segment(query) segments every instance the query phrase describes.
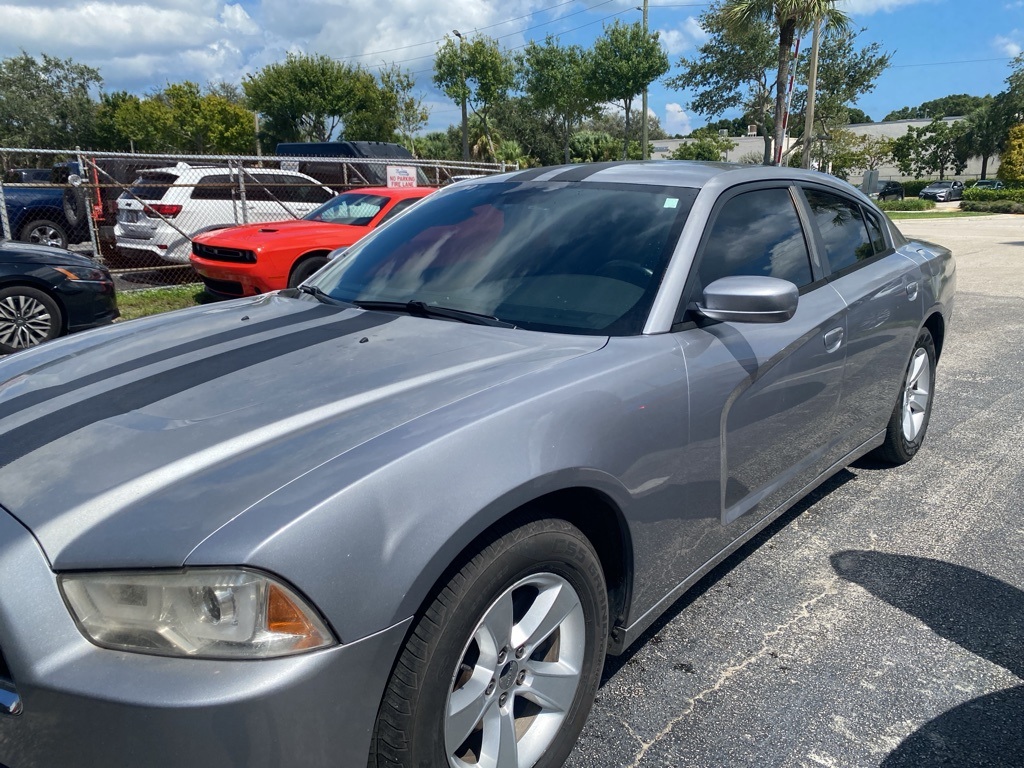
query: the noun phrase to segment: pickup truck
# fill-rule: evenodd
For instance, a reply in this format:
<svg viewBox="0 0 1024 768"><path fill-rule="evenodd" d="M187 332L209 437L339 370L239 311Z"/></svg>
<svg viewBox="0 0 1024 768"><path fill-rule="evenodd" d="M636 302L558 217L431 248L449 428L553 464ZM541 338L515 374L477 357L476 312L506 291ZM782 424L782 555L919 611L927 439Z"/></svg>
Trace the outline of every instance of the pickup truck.
<svg viewBox="0 0 1024 768"><path fill-rule="evenodd" d="M67 164L62 163L55 166L51 173L50 184L26 183L3 183L3 195L7 210L11 239L55 247L66 248L68 244L81 242L88 239L89 235L84 204L76 198L74 191L64 185L52 184L62 172L66 180Z"/></svg>

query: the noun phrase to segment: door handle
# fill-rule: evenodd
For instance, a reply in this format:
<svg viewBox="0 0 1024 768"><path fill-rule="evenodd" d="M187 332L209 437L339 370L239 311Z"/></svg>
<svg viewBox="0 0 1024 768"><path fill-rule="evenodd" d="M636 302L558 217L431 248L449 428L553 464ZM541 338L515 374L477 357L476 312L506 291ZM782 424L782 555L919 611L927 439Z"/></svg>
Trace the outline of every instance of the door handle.
<svg viewBox="0 0 1024 768"><path fill-rule="evenodd" d="M906 289L908 300L913 301L917 298L918 294L918 285L916 281L908 282Z"/></svg>
<svg viewBox="0 0 1024 768"><path fill-rule="evenodd" d="M828 331L824 335L824 344L827 352L831 353L839 349L842 343L844 335L844 329L840 327Z"/></svg>

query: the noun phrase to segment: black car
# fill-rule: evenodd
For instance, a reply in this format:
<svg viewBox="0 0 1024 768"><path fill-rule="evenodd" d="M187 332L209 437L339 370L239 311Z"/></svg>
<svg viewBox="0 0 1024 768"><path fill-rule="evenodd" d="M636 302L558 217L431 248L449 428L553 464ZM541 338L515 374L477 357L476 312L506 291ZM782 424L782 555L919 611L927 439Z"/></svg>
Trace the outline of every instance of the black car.
<svg viewBox="0 0 1024 768"><path fill-rule="evenodd" d="M119 316L113 280L107 268L92 259L62 249L10 241L0 241L0 354L7 354L63 335L109 323Z"/></svg>
<svg viewBox="0 0 1024 768"><path fill-rule="evenodd" d="M878 180L875 191L869 197L882 201L887 200L903 200L905 195L903 186L899 182Z"/></svg>

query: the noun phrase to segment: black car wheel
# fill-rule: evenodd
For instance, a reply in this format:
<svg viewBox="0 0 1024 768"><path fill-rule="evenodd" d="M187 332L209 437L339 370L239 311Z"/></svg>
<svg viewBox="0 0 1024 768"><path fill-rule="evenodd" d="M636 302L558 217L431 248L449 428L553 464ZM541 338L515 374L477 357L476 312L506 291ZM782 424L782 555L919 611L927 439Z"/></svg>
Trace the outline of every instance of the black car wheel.
<svg viewBox="0 0 1024 768"><path fill-rule="evenodd" d="M930 417L935 378L936 352L932 335L927 328L923 328L920 332L911 357L897 401L887 426L885 442L873 452L876 458L894 465L906 463L917 453L924 441Z"/></svg>
<svg viewBox="0 0 1024 768"><path fill-rule="evenodd" d="M60 248L66 248L68 244L68 237L64 229L58 224L49 220L34 220L25 225L22 229L20 238L23 242Z"/></svg>
<svg viewBox="0 0 1024 768"><path fill-rule="evenodd" d="M327 264L328 260L324 257L310 257L295 265L288 282L288 288L296 288L318 270Z"/></svg>
<svg viewBox="0 0 1024 768"><path fill-rule="evenodd" d="M75 227L85 222L87 214L87 203L85 194L85 190L79 187L67 187L63 193L63 210L70 226Z"/></svg>
<svg viewBox="0 0 1024 768"><path fill-rule="evenodd" d="M413 628L394 668L379 711L369 766L376 768L418 768L490 766L504 768L561 766L572 749L593 702L604 661L608 632L608 599L601 564L591 544L576 527L561 520L539 520L507 532L477 554L447 582Z"/></svg>
<svg viewBox="0 0 1024 768"><path fill-rule="evenodd" d="M0 353L8 354L52 339L60 335L63 324L61 311L56 301L41 290L26 286L13 286L0 290Z"/></svg>

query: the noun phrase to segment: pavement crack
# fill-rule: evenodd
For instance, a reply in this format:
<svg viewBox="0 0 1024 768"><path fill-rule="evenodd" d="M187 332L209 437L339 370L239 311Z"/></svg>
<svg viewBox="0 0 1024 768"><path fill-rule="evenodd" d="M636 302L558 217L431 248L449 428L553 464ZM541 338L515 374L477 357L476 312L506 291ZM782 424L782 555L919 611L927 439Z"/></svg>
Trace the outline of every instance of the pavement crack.
<svg viewBox="0 0 1024 768"><path fill-rule="evenodd" d="M793 617L764 634L764 639L760 648L751 654L722 670L714 684L700 691L685 702L682 711L668 722L663 729L647 742L641 738L626 724L627 730L637 738L642 745L627 768L637 768L649 750L670 734L678 724L691 715L698 703L723 688L751 665L771 654L774 639L784 634L792 627L812 617L811 609L820 601L837 593L838 579L834 579L821 593L799 605Z"/></svg>

